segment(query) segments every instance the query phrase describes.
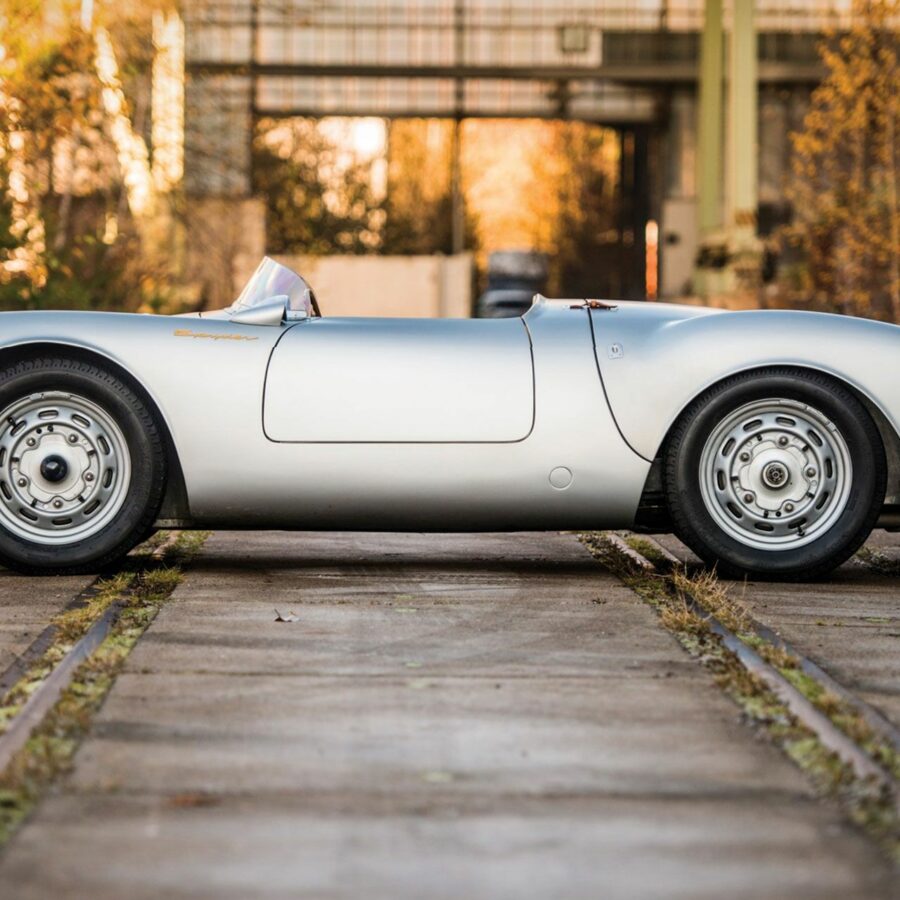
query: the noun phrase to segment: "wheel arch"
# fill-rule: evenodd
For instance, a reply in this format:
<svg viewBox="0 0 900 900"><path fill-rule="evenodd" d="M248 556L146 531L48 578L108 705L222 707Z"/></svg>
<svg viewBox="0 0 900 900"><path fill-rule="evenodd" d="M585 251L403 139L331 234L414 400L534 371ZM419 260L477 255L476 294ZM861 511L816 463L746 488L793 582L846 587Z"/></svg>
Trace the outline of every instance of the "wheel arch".
<svg viewBox="0 0 900 900"><path fill-rule="evenodd" d="M17 343L0 348L0 365L5 366L44 354L57 355L102 366L113 373L138 395L152 413L163 437L167 463L167 483L163 502L158 518L160 522L190 522L190 513L184 475L170 427L160 406L141 380L118 361L107 355L94 349L61 341L42 340Z"/></svg>
<svg viewBox="0 0 900 900"><path fill-rule="evenodd" d="M653 510L653 522L657 527L664 519L660 511L660 494L664 493L662 478L662 460L671 434L687 409L701 396L736 375L768 372L774 369L813 372L828 377L855 396L871 416L879 432L887 460L888 480L885 508L900 506L900 436L879 405L869 393L839 374L818 367L791 362L787 363L767 363L733 371L700 388L683 403L672 418L657 449L644 486L638 510L638 525L642 525L640 511L644 510L645 527L650 524L647 512Z"/></svg>

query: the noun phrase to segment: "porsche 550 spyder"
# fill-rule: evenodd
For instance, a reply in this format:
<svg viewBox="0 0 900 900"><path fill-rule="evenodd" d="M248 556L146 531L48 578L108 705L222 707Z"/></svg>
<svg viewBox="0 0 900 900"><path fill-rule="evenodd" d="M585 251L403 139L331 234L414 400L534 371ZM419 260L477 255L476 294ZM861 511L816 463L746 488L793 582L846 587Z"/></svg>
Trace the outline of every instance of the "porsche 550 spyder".
<svg viewBox="0 0 900 900"><path fill-rule="evenodd" d="M733 312L660 303L536 299L524 317L509 319L330 318L321 314L314 294L302 277L268 258L227 310L173 317L99 312L5 312L0 319L0 561L30 573L94 571L113 562L159 527L469 531L628 528L640 531L674 531L706 561L728 574L794 579L818 577L853 554L876 524L900 529L900 327L866 320L790 310Z"/></svg>

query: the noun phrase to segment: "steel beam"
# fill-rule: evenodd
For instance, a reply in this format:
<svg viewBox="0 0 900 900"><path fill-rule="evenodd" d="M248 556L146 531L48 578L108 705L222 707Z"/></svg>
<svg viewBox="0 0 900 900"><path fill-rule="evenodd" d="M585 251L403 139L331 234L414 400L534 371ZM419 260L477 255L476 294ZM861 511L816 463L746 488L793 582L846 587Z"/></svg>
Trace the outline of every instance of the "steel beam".
<svg viewBox="0 0 900 900"><path fill-rule="evenodd" d="M728 94L728 125L729 129L728 160L727 223L737 244L744 244L756 234L758 137L757 60L756 30L754 24L754 0L734 0L729 67L730 76Z"/></svg>
<svg viewBox="0 0 900 900"><path fill-rule="evenodd" d="M314 64L275 62L250 64L193 60L186 63L186 71L191 75L239 75L261 77L329 77L374 78L522 80L560 82L575 81L600 81L647 85L666 86L674 82L695 83L700 77L700 66L691 61L626 64L605 64L589 67L452 65L340 64ZM760 83L784 83L815 84L822 80L823 70L820 64L798 64L778 62L759 62L757 74ZM715 4L721 5L720 0L709 0Z"/></svg>
<svg viewBox="0 0 900 900"><path fill-rule="evenodd" d="M376 105L341 106L337 108L293 104L281 105L263 103L255 110L259 116L313 118L334 116L347 117L379 117L393 120L443 118L450 119L454 117L453 103L439 107L421 107L392 110ZM562 114L556 109L544 110L519 108L514 110L502 109L465 112L465 119L536 119L548 121L571 121L586 122L613 128L624 128L639 124L649 124L658 122L659 116L656 110L626 114L618 111L611 115L566 112Z"/></svg>
<svg viewBox="0 0 900 900"><path fill-rule="evenodd" d="M704 26L701 43L701 67L699 91L697 162L698 220L701 239L719 229L722 224L722 190L723 96L723 33L722 0L706 0Z"/></svg>

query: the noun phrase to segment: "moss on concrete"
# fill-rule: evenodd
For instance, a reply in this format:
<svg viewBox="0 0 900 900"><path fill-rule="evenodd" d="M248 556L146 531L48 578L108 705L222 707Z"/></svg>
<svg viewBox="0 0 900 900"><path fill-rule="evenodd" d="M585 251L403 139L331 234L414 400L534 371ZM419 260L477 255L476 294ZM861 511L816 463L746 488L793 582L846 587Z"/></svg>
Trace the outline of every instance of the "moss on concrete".
<svg viewBox="0 0 900 900"><path fill-rule="evenodd" d="M879 574L890 576L895 576L900 575L900 559L896 559L889 556L883 552L869 547L863 547L856 553L856 558L864 564L869 569Z"/></svg>

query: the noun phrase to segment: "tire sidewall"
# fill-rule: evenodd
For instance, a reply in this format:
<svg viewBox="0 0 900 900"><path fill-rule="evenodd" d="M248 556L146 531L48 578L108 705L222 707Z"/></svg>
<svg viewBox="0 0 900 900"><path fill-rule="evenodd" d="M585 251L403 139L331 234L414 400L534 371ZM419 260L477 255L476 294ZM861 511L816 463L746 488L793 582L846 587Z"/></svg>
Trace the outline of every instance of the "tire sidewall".
<svg viewBox="0 0 900 900"><path fill-rule="evenodd" d="M135 529L146 530L148 511L155 516L161 499L161 485L164 481L164 459L161 455L159 435L152 418L138 397L116 377L91 364L54 359L16 365L0 375L0 410L29 395L44 392L69 393L83 397L104 409L115 421L124 436L130 460L130 480L124 501L113 519L95 534L69 543L42 545L13 534L0 523L0 557L16 568L56 569L67 570L102 563L132 548Z"/></svg>
<svg viewBox="0 0 900 900"><path fill-rule="evenodd" d="M789 371L740 375L707 393L688 410L667 453L667 490L670 504L678 510L677 521L687 543L709 563L719 564L721 569L738 574L762 574L768 577L792 577L824 571L843 561L861 545L873 526L885 494L885 458L877 428L866 410L846 389L815 373ZM851 486L845 508L827 532L814 541L792 550L763 550L750 547L727 535L708 512L700 488L700 463L703 449L712 431L728 414L753 401L781 399L794 400L818 409L835 424L847 444L852 466Z"/></svg>

